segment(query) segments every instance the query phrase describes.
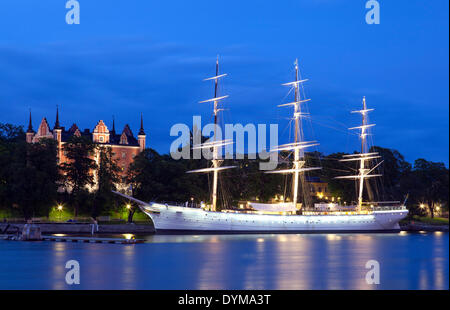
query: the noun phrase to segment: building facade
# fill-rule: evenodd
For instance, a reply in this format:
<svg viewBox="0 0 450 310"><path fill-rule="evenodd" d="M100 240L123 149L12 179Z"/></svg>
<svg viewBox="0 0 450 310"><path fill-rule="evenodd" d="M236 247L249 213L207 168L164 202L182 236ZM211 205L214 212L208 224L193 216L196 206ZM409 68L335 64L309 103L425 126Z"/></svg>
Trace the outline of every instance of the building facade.
<svg viewBox="0 0 450 310"><path fill-rule="evenodd" d="M310 194L314 196L318 196L318 197L330 195L328 191L328 183L323 181L318 177L306 177L306 181L309 186Z"/></svg>
<svg viewBox="0 0 450 310"><path fill-rule="evenodd" d="M67 162L65 155L63 145L69 141L72 136L85 137L99 146L106 147L110 147L123 176L127 174L128 168L136 156L145 149L146 143L146 135L143 128L143 119L141 114L141 126L139 131L137 137L134 136L128 123L120 133L115 131L115 122L113 118L111 131L101 119L91 132L89 129L80 130L75 123L68 129L60 125L59 118L59 112L57 108L56 115L56 120L52 130L46 118L43 118L36 132L33 130L31 112L30 112L28 129L26 132L26 141L29 143L35 143L44 138L54 139L57 143L57 158L58 164ZM97 148L92 158L98 163L99 157L99 152Z"/></svg>

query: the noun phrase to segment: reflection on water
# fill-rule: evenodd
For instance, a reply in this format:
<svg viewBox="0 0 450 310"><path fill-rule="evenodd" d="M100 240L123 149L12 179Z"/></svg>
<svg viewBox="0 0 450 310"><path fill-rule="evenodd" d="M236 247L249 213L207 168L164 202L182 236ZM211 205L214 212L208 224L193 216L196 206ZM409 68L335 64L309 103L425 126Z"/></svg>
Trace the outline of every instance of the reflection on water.
<svg viewBox="0 0 450 310"><path fill-rule="evenodd" d="M315 235L297 234L279 235L275 234L257 235L155 235L147 236L121 235L122 238L144 238L147 243L134 245L49 242L22 242L0 241L0 289L448 289L449 283L449 244L448 233L411 234L403 232L398 234L319 234ZM65 263L72 258L80 262L81 284L77 286L70 286L65 283ZM366 270L365 265L368 260L377 260L380 264L380 285L368 285L365 280Z"/></svg>
<svg viewBox="0 0 450 310"><path fill-rule="evenodd" d="M50 256L51 262L51 266L50 266L52 270L50 274L52 277L51 285L52 285L51 289L64 289L65 283L65 278L59 279L57 275L65 274L65 265L67 260L66 253L66 243L56 243L52 243L53 249L50 253L52 255Z"/></svg>

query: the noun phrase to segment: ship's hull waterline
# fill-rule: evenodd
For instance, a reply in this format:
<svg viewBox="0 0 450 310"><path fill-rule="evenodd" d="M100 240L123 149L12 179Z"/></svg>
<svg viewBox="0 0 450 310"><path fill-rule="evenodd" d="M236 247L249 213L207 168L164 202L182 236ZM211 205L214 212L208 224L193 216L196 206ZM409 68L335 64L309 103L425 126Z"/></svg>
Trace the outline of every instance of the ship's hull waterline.
<svg viewBox="0 0 450 310"><path fill-rule="evenodd" d="M167 232L224 233L287 233L291 232L306 233L345 232L394 232L400 230L399 221L407 216L408 211L404 209L399 210L375 211L370 214L335 215L331 214L323 215L277 215L246 213L214 212L196 208L174 206L153 203L143 207L143 211L152 219L157 233Z"/></svg>

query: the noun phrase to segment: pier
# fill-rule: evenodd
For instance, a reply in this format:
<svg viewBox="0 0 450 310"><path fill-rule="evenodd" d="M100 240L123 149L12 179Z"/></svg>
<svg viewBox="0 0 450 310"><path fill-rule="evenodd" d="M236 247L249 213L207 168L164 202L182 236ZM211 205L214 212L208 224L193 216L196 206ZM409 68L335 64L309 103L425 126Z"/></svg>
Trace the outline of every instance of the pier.
<svg viewBox="0 0 450 310"><path fill-rule="evenodd" d="M115 238L93 237L87 237L65 236L60 236L42 235L40 241L67 242L90 243L98 243L121 244L129 244L144 243L144 239L133 239ZM22 241L21 237L17 235L9 234L0 235L0 239L7 240ZM35 240L38 241L40 240Z"/></svg>
<svg viewBox="0 0 450 310"><path fill-rule="evenodd" d="M144 243L144 239L133 239L115 238L93 237L81 237L59 236L42 236L42 240L46 241L63 242L70 242L93 243L99 243L122 244L129 244Z"/></svg>

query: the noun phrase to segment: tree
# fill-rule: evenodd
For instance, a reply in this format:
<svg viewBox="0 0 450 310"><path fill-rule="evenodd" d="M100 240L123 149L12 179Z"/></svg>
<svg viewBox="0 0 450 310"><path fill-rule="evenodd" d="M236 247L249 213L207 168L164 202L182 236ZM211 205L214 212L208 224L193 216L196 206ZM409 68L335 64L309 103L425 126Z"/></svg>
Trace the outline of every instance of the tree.
<svg viewBox="0 0 450 310"><path fill-rule="evenodd" d="M16 143L9 166L10 170L10 177L8 181L8 196L11 203L19 209L25 219L29 219L34 216L43 215L48 216L51 207L55 202L57 191L57 183L59 176L56 160L56 144L54 140L50 139L41 139L38 143L29 144L24 141Z"/></svg>
<svg viewBox="0 0 450 310"><path fill-rule="evenodd" d="M155 199L163 189L164 185L159 182L156 176L159 170L156 163L160 160L160 156L154 149L146 149L136 156L129 168L129 172L127 176L127 183L130 184L133 189L133 196L144 201L149 201ZM134 208L129 209L128 222L131 222L136 209Z"/></svg>
<svg viewBox="0 0 450 310"><path fill-rule="evenodd" d="M322 167L322 169L315 172L313 171L312 175L317 175L324 181L328 183L328 188L330 192L333 196L341 197L342 201L351 203L356 201L356 183L348 180L338 179L334 177L353 174L355 169L346 163L340 161L346 153L339 152L337 153L333 153L326 156L320 156L320 162L315 162L313 166ZM313 157L317 158L316 156Z"/></svg>
<svg viewBox="0 0 450 310"><path fill-rule="evenodd" d="M119 175L120 169L118 165L111 148L99 146L98 148L99 152L99 162L96 173L97 173L98 187L95 196L93 207L91 211L91 214L94 219L103 211L109 206L113 205L114 197L112 191L116 190L116 186L121 180Z"/></svg>
<svg viewBox="0 0 450 310"><path fill-rule="evenodd" d="M135 196L142 200L179 201L184 201L189 199L193 193L198 193L199 189L198 184L198 179L202 176L195 174L186 174L186 171L196 169L199 164L198 162L203 162L203 160L174 160L168 155L161 155L152 149L146 149L136 157L130 167L127 182L133 186Z"/></svg>
<svg viewBox="0 0 450 310"><path fill-rule="evenodd" d="M208 200L208 189L207 176L202 174L187 174L186 171L206 167L206 163L205 159L199 160L192 159L188 160L175 160L169 155L161 155L152 149L146 149L135 157L134 161L130 166L126 182L132 186L134 196L141 200L146 201L181 202L190 200L191 196L198 200Z"/></svg>
<svg viewBox="0 0 450 310"><path fill-rule="evenodd" d="M0 123L0 207L6 209L10 202L8 194L8 187L10 183L11 171L11 163L13 160L13 154L16 147L18 141L25 141L25 135L21 126L18 127L10 124L6 124Z"/></svg>
<svg viewBox="0 0 450 310"><path fill-rule="evenodd" d="M403 179L408 176L411 170L411 164L406 161L403 155L396 150L384 148L377 146L373 146L368 152L378 152L383 162L380 166L379 171L383 176L379 178L375 178L372 183L377 189L380 188L381 190L380 196L381 200L394 200L402 201L410 189L404 187Z"/></svg>
<svg viewBox="0 0 450 310"><path fill-rule="evenodd" d="M71 189L71 200L74 207L74 216L77 218L81 195L81 191L85 190L87 186L94 186L94 177L93 172L98 166L92 158L95 146L90 140L84 137L72 136L70 140L62 147L67 160L60 165L65 177L65 185Z"/></svg>
<svg viewBox="0 0 450 310"><path fill-rule="evenodd" d="M8 123L4 124L5 123L0 123L0 143L24 141L25 139L25 134L22 126L16 126Z"/></svg>
<svg viewBox="0 0 450 310"><path fill-rule="evenodd" d="M54 202L56 195L57 188L58 172L56 164L56 145L53 140L43 139L33 144L29 144L25 142L25 135L21 126L15 126L11 124L0 124L0 206L4 209L8 209L12 212L19 212L24 218L29 219L35 216L45 215L48 216L49 208Z"/></svg>
<svg viewBox="0 0 450 310"><path fill-rule="evenodd" d="M448 202L449 194L448 190L449 182L449 172L443 163L427 161L424 159L417 159L414 163L414 168L409 176L410 180L409 185L411 189L412 199L416 204L425 203L429 210L431 217L434 217L437 204L442 204L448 206Z"/></svg>
<svg viewBox="0 0 450 310"><path fill-rule="evenodd" d="M276 195L280 195L284 193L284 176L279 174L268 174L263 171L259 170L260 159L245 159L239 160L226 160L224 164L226 166L236 166L236 168L227 170L221 173L220 181L224 185L220 187L222 191L225 191L223 199L227 204L236 206L239 201L254 201L257 199L262 202L266 202L273 198ZM227 195L230 199L225 199Z"/></svg>

